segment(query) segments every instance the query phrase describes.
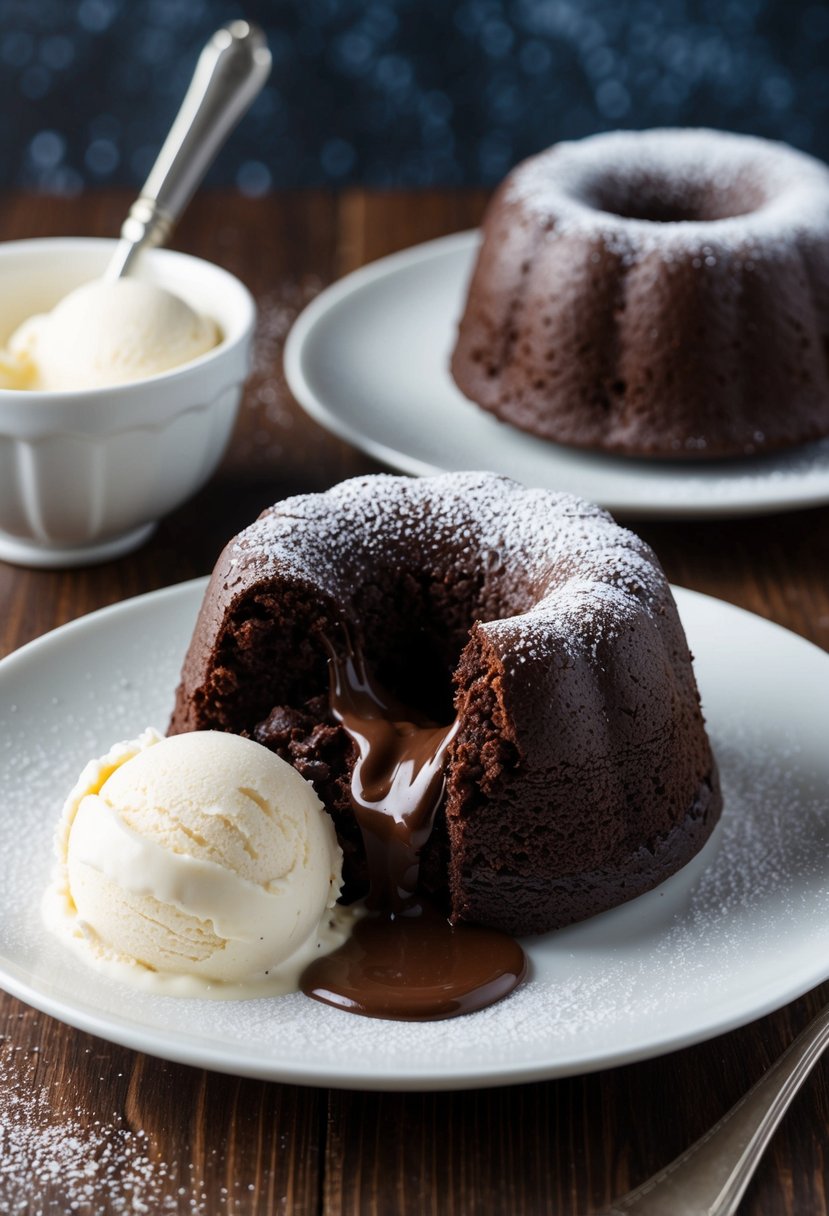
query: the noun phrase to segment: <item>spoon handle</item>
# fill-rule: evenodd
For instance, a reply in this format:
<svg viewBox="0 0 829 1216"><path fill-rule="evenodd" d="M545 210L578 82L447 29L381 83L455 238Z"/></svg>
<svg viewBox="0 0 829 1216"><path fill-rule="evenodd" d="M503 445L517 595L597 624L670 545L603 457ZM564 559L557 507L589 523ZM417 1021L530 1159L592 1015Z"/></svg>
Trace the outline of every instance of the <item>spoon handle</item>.
<svg viewBox="0 0 829 1216"><path fill-rule="evenodd" d="M827 1006L745 1096L711 1129L679 1157L645 1183L613 1203L605 1216L733 1216L762 1155L785 1112L829 1042L829 1010Z"/></svg>
<svg viewBox="0 0 829 1216"><path fill-rule="evenodd" d="M106 273L107 278L123 277L139 249L164 243L226 138L248 108L266 81L271 67L271 57L263 32L253 24L239 19L217 30L202 51L192 79L179 111L139 197L132 206L121 230L121 239Z"/></svg>

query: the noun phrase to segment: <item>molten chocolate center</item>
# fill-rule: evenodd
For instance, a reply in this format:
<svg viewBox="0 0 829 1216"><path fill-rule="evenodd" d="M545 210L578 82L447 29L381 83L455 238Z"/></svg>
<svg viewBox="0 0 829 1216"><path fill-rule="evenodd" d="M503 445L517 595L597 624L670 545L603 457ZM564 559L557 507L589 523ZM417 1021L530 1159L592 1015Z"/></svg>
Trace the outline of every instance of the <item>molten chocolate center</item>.
<svg viewBox="0 0 829 1216"><path fill-rule="evenodd" d="M350 939L335 952L312 963L302 977L302 991L310 997L365 1016L418 1020L445 1018L483 1008L511 992L526 974L526 957L517 942L499 931L464 925L454 926L417 893L420 851L428 838L444 792L446 755L458 728L457 720L443 727L403 704L374 680L361 654L350 646L344 659L329 645L330 703L333 715L356 745L358 756L351 777L351 803L364 840L370 879L367 916L357 923Z"/></svg>

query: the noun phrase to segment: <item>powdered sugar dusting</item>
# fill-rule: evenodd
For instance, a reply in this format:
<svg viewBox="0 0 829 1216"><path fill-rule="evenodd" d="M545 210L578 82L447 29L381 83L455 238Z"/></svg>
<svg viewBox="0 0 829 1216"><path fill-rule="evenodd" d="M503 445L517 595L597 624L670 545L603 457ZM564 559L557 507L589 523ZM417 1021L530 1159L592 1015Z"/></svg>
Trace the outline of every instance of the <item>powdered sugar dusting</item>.
<svg viewBox="0 0 829 1216"><path fill-rule="evenodd" d="M233 589L245 570L262 579L278 572L321 587L339 602L347 602L354 586L373 578L390 563L431 573L450 567L474 573L482 566L505 585L504 599L529 599L526 612L484 625L487 634L518 653L553 636L577 651L586 636L592 649L600 632L606 638L641 612L643 605L652 610L665 601L667 594L663 575L650 548L599 508L570 495L523 487L507 478L488 473L468 472L416 479L386 475L353 478L322 494L290 498L267 511L232 542L217 566L217 581ZM520 585L530 588L521 598L514 589Z"/></svg>
<svg viewBox="0 0 829 1216"><path fill-rule="evenodd" d="M661 887L599 918L528 942L532 971L529 982L501 1004L466 1018L434 1024L383 1023L342 1014L299 996L217 1004L138 993L79 965L40 924L37 903L48 878L53 831L63 798L89 754L152 723L162 726L204 589L199 583L119 609L0 669L0 749L4 794L0 809L0 922L3 944L0 973L37 998L68 1002L77 1017L102 1017L115 1041L140 1039L147 1049L244 1073L327 1083L403 1086L464 1084L480 1075L490 1080L585 1069L606 1060L701 1036L708 1028L747 1019L820 981L829 951L829 765L824 741L829 698L826 662L815 649L753 617L700 597L678 594L678 602L697 661L702 695L723 782L725 809L721 825L697 859ZM35 1114L16 1113L21 1137L37 1134ZM101 1131L105 1139L123 1148L114 1122Z"/></svg>
<svg viewBox="0 0 829 1216"><path fill-rule="evenodd" d="M294 428L296 421L296 407L286 383L282 369L282 353L286 337L298 315L322 289L323 283L317 276L307 275L300 280L284 279L257 299L257 321L253 352L253 364L243 400L243 408L249 417L237 433L234 442L234 460L245 463L246 467L270 466L283 455L286 437Z"/></svg>
<svg viewBox="0 0 829 1216"><path fill-rule="evenodd" d="M0 1041L0 1211L45 1215L68 1214L166 1213L184 1211L199 1216L207 1214L206 1194L199 1180L177 1162L169 1163L158 1156L151 1138L143 1129L133 1130L118 1113L101 1120L79 1105L60 1117L55 1115L48 1092L39 1086L37 1052L21 1059L12 1037Z"/></svg>
<svg viewBox="0 0 829 1216"><path fill-rule="evenodd" d="M675 256L697 257L700 270L717 264L718 258L739 252L744 259L787 249L806 236L823 237L829 220L829 170L817 160L777 142L716 131L667 129L646 131L617 131L574 142L563 142L518 166L507 182L506 201L519 203L556 237L579 232L598 239L628 264L656 251L668 262ZM684 220L657 222L614 214L599 202L606 184L635 196L658 196L667 204L680 207L683 200L704 190L720 197L746 193L748 210L713 220Z"/></svg>

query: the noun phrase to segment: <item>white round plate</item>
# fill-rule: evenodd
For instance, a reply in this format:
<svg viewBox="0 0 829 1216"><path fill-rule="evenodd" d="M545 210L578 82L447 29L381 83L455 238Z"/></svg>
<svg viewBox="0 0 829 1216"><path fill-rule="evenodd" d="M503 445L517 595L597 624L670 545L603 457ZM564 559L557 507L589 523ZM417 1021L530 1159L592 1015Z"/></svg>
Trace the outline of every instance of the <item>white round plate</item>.
<svg viewBox="0 0 829 1216"><path fill-rule="evenodd" d="M63 627L0 662L0 986L46 1013L119 1044L183 1063L286 1082L377 1089L446 1089L501 1084L572 1074L648 1057L716 1035L782 1005L824 979L829 971L829 656L795 635L720 601L681 590L676 595L695 658L705 709L722 774L726 807L723 822L698 858L664 885L629 904L566 930L527 941L532 976L512 996L483 1012L444 1022L415 1024L362 1019L295 995L229 1002L164 997L134 990L83 966L41 924L39 905L51 864L52 837L63 799L86 760L153 723L163 730L204 585L200 580L124 602Z"/></svg>
<svg viewBox="0 0 829 1216"><path fill-rule="evenodd" d="M812 506L829 501L829 440L761 458L697 464L651 461L583 452L542 441L501 423L468 401L455 386L447 368L479 239L477 232L465 232L405 250L352 273L319 295L297 319L285 346L285 371L292 392L307 412L325 427L389 466L420 476L440 471L490 469L513 477L527 485L574 493L625 517L692 517L754 514Z"/></svg>

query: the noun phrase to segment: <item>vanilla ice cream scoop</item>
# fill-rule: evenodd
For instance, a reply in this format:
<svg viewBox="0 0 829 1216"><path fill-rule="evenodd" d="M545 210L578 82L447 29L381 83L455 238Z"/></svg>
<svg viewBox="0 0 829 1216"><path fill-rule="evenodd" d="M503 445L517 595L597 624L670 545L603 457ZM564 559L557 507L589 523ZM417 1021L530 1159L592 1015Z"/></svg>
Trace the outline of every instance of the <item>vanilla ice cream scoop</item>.
<svg viewBox="0 0 829 1216"><path fill-rule="evenodd" d="M90 959L131 965L133 978L170 974L222 985L266 983L273 992L296 988L301 970L310 960L344 941L348 929L332 912L341 884L341 855L332 824L310 785L290 766L256 742L222 732L200 732L163 739L151 730L134 743L117 745L105 758L88 765L66 804L58 833L59 864L51 906Z"/></svg>
<svg viewBox="0 0 829 1216"><path fill-rule="evenodd" d="M0 386L50 391L85 390L115 385L150 377L182 365L214 348L221 338L216 324L190 307L185 301L162 287L140 279L124 278L115 280L98 279L82 285L65 296L49 313L35 315L22 323L8 341L7 349L0 357Z"/></svg>

